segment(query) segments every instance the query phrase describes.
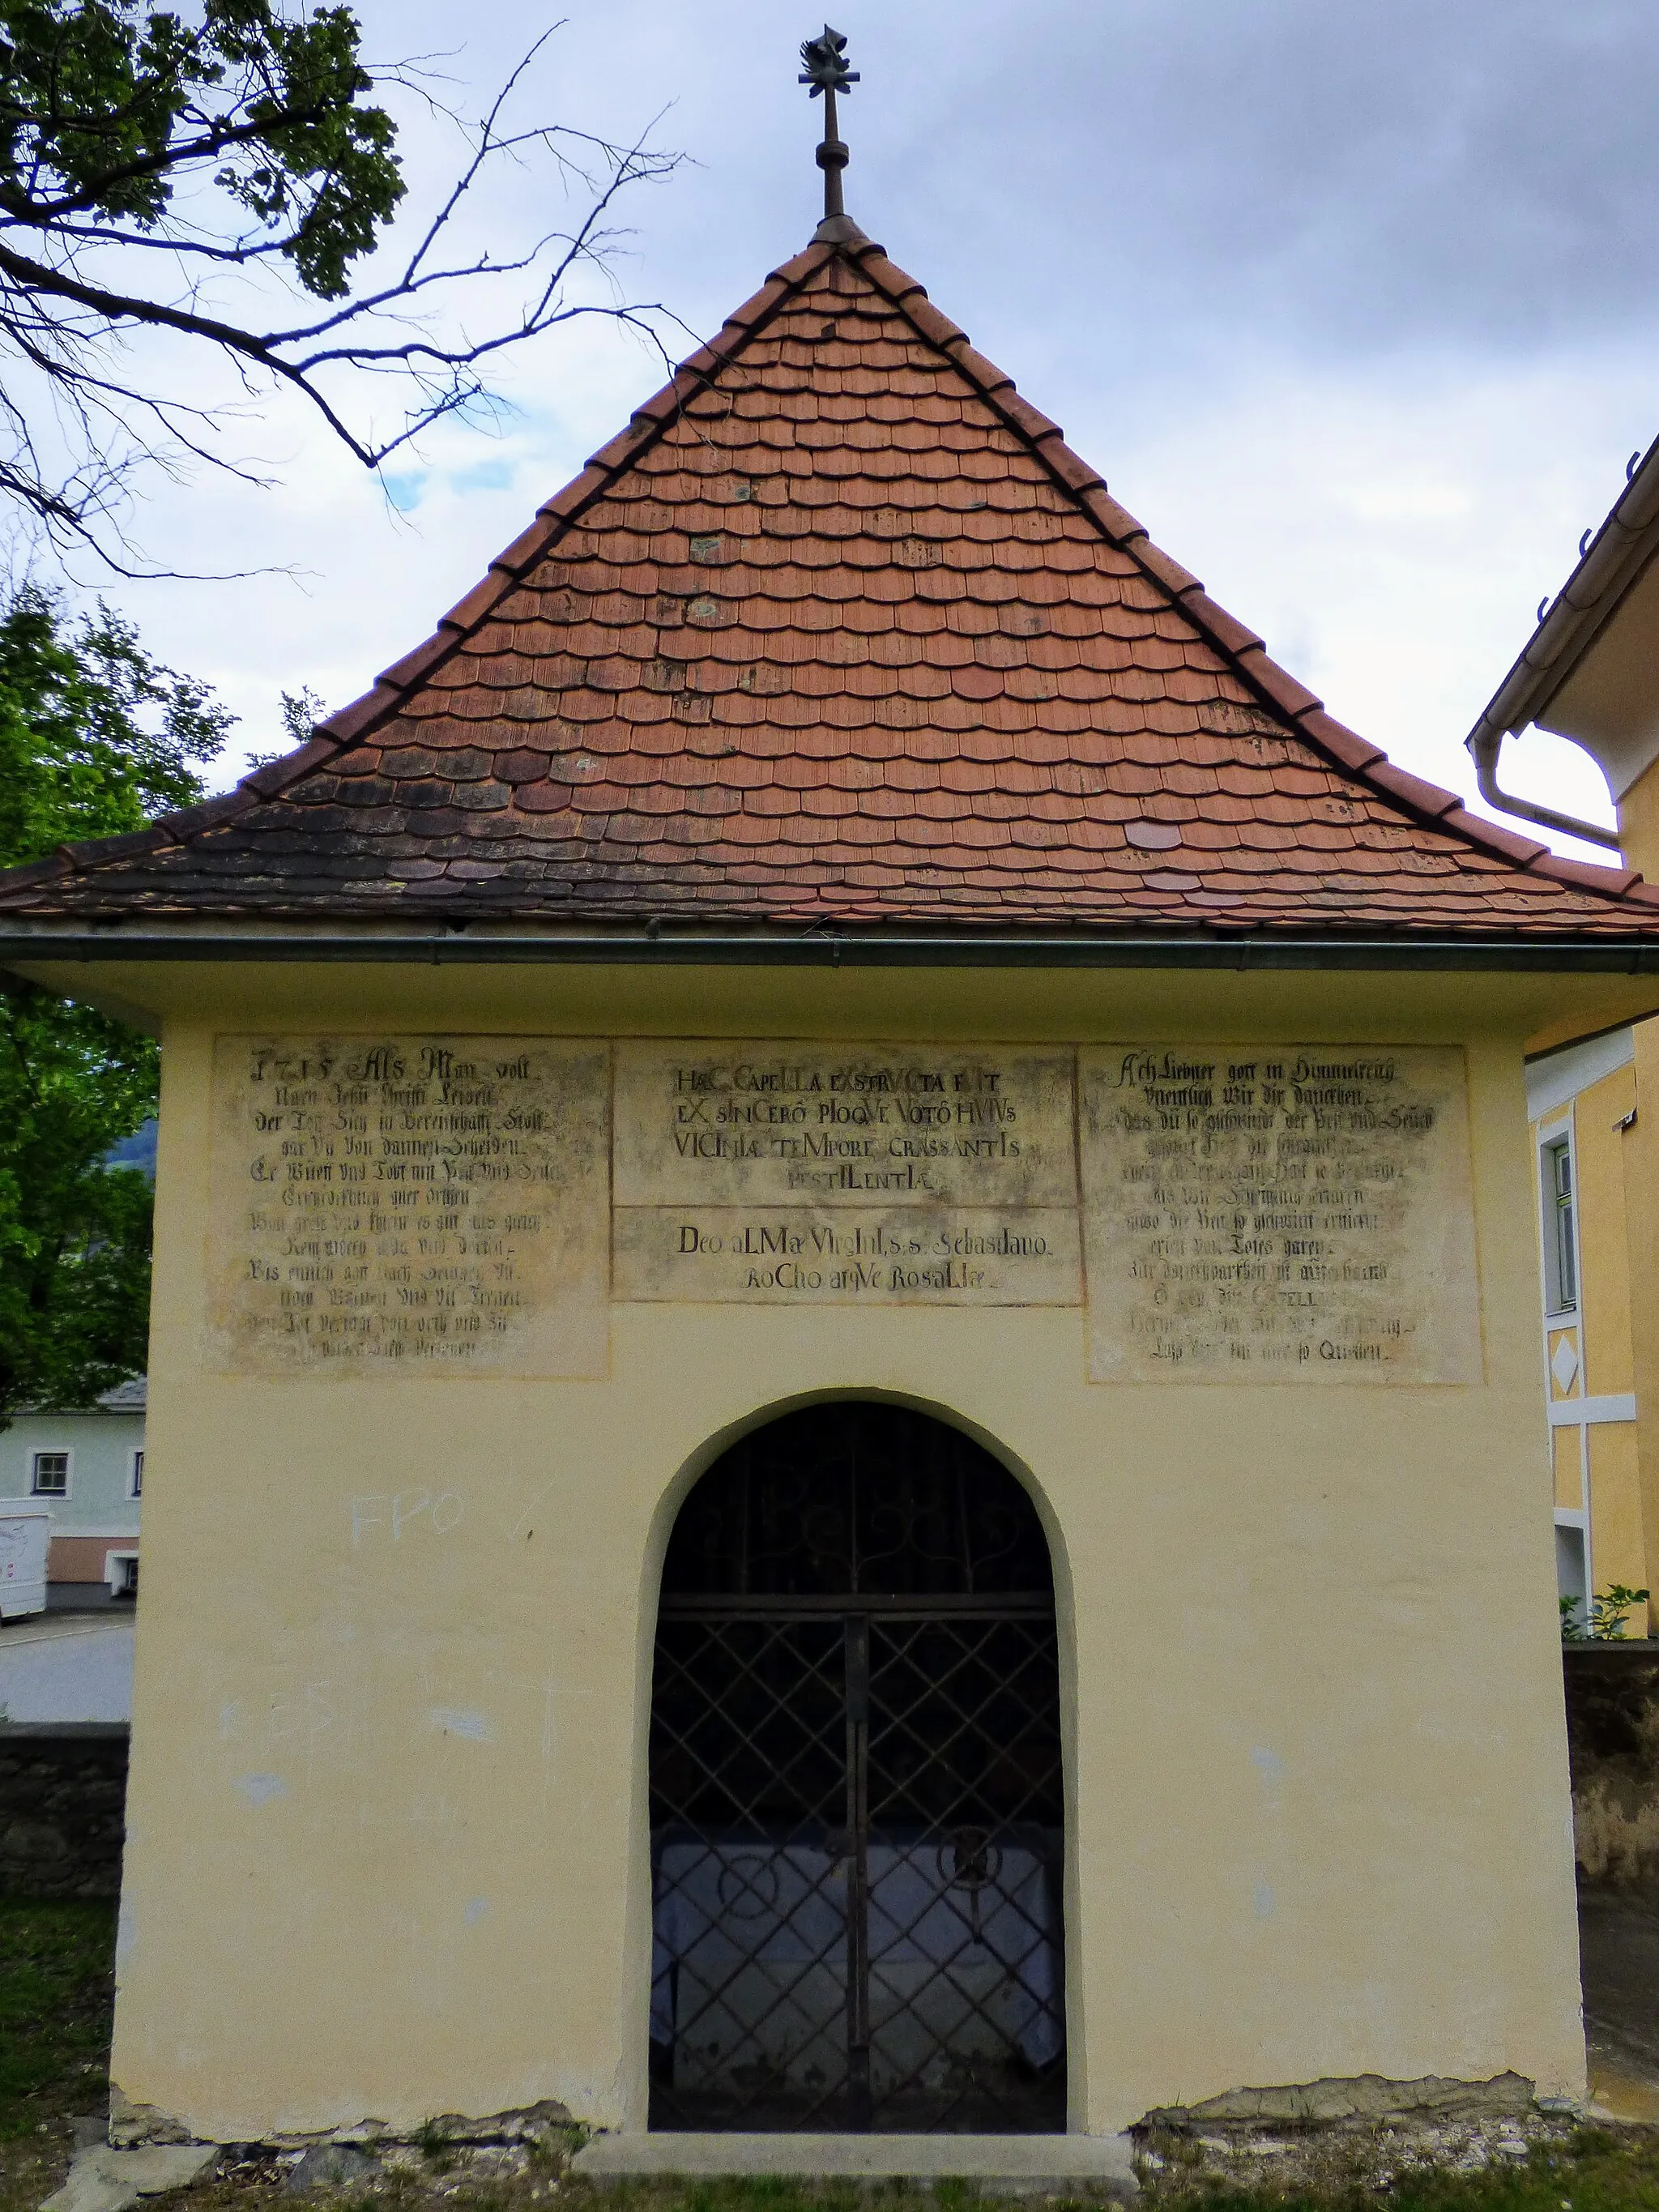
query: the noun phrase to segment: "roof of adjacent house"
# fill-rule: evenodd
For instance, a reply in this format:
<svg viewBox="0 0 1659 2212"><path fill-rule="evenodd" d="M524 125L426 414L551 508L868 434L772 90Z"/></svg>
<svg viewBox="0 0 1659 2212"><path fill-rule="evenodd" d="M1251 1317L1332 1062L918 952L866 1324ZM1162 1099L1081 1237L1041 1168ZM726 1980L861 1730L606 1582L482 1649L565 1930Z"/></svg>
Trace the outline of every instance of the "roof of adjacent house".
<svg viewBox="0 0 1659 2212"><path fill-rule="evenodd" d="M98 1395L91 1405L65 1406L52 1401L21 1407L18 1411L33 1415L70 1413L77 1414L104 1413L126 1415L144 1413L147 1408L147 1376L141 1374L128 1377Z"/></svg>
<svg viewBox="0 0 1659 2212"><path fill-rule="evenodd" d="M1110 497L1102 479L885 254L850 226L785 264L539 514L434 632L294 754L252 773L228 796L0 878L0 921L460 926L916 929L1595 939L1659 932L1659 892L1629 871L1589 866L1482 820L1339 724Z"/></svg>
<svg viewBox="0 0 1659 2212"><path fill-rule="evenodd" d="M1625 485L1602 523L1584 533L1577 565L1558 593L1540 603L1533 634L1477 721L1466 743L1474 746L1485 738L1520 732L1535 722L1544 723L1557 696L1659 550L1659 440L1644 455L1633 456Z"/></svg>
<svg viewBox="0 0 1659 2212"><path fill-rule="evenodd" d="M1571 738L1597 763L1620 810L1626 795L1659 756L1659 678L1656 678L1654 640L1659 630L1659 441L1643 455L1633 453L1621 494L1600 526L1584 532L1576 568L1555 598L1541 602L1532 635L1466 739L1483 796L1514 816L1617 848L1620 834L1503 789L1497 778L1504 739L1535 725Z"/></svg>

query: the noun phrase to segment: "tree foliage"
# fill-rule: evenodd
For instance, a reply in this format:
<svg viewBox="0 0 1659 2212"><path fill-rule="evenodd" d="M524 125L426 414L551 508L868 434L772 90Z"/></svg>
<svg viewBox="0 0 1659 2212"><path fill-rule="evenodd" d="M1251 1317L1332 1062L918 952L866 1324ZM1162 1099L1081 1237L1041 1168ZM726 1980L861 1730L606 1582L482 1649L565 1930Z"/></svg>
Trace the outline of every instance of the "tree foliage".
<svg viewBox="0 0 1659 2212"><path fill-rule="evenodd" d="M0 995L0 1427L25 1403L80 1406L143 1365L148 1323L151 1206L149 1179L138 1170L106 1165L110 1149L155 1112L159 1063L154 1042L96 1012L15 982ZM64 841L132 830L158 811L188 804L204 794L199 768L220 749L231 719L201 685L150 659L128 625L105 609L72 623L58 603L39 589L21 589L0 616L0 866L46 855Z"/></svg>
<svg viewBox="0 0 1659 2212"><path fill-rule="evenodd" d="M371 468L441 417L487 398L491 357L579 314L611 313L648 325L654 309L584 293L577 279L610 258L609 209L624 186L672 168L675 158L546 122L515 126L509 113L548 35L538 40L476 124L443 108L428 73L410 63L369 66L350 9L288 0L201 0L185 11L129 0L0 0L0 351L15 372L0 379L0 418L10 429L9 451L0 450L0 489L62 544L83 543L125 571L118 517L122 482L137 460L223 459L215 411L187 398L188 374L156 382L130 372L123 340L143 330L169 333L226 357L249 387L296 391ZM529 179L525 205L550 204L550 180L574 205L571 224L533 233L503 254L458 243L478 186L505 164L526 165L539 155L556 175ZM414 103L459 133L454 170L413 221L406 248L393 260L386 230L410 198L392 107ZM364 376L395 385L393 417L379 430L361 416Z"/></svg>
<svg viewBox="0 0 1659 2212"><path fill-rule="evenodd" d="M230 720L204 685L152 660L125 619L102 605L71 628L57 601L39 587L26 586L14 595L0 619L0 867L48 854L62 843L133 830L159 813L190 805L203 794L198 768L221 750Z"/></svg>

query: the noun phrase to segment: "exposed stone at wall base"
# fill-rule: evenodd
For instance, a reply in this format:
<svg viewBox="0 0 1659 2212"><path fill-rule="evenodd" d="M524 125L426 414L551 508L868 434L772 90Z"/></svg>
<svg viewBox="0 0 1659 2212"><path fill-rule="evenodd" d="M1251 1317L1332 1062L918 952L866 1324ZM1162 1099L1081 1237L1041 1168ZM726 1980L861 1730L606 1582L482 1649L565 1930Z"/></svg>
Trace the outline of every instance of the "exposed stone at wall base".
<svg viewBox="0 0 1659 2212"><path fill-rule="evenodd" d="M1378 2077L1303 2085L1289 2090L1246 2091L1178 2110L1189 2117L1177 2128L1152 2124L1153 2114L1133 2130L1143 2204L1190 2208L1199 2191L1237 2199L1246 2195L1286 2201L1377 2202L1437 2177L1524 2168L1540 2149L1570 2147L1584 2119L1583 2109L1570 2099L1547 2097L1502 2110L1435 2106L1436 2089L1499 2107L1521 2096L1513 2075L1488 2082L1379 2082ZM1310 2104L1341 2117L1263 2119L1214 2117L1214 2110L1260 2109L1262 2098L1267 2111L1281 2115ZM1429 2105L1378 2115L1366 2108L1379 2102L1395 2107L1413 2089L1430 2093Z"/></svg>
<svg viewBox="0 0 1659 2212"><path fill-rule="evenodd" d="M97 1723L54 1726L0 1723L0 1892L31 1899L113 1898L119 1895L129 1733L125 1725Z"/></svg>
<svg viewBox="0 0 1659 2212"><path fill-rule="evenodd" d="M122 2151L104 2145L86 2149L76 2156L64 2186L46 2199L40 2212L127 2212L146 2197L170 2194L202 2179L217 2158L216 2147L188 2145Z"/></svg>
<svg viewBox="0 0 1659 2212"><path fill-rule="evenodd" d="M1659 1641L1630 1641L1564 1646L1566 1718L1571 1760L1576 1856L1582 1878L1627 1884L1659 1879Z"/></svg>
<svg viewBox="0 0 1659 2212"><path fill-rule="evenodd" d="M567 2106L554 2100L543 2100L532 2106L475 2117L450 2113L427 2119L416 2131L393 2129L387 2123L372 2118L328 2130L308 2133L276 2133L256 2139L244 2147L307 2154L331 2151L371 2152L417 2143L427 2153L438 2148L475 2149L532 2144L562 2135L576 2124ZM120 2148L184 2143L196 2140L184 2121L153 2106L131 2101L118 2084L111 2083L109 2142ZM315 2168L320 2176L326 2169L327 2161L319 2157Z"/></svg>
<svg viewBox="0 0 1659 2212"><path fill-rule="evenodd" d="M380 2162L370 2151L356 2145L319 2143L307 2148L289 2169L283 2186L296 2194L317 2188L341 2189L376 2177L381 2170Z"/></svg>
<svg viewBox="0 0 1659 2212"><path fill-rule="evenodd" d="M1194 2105L1154 2108L1138 2124L1140 2129L1188 2133L1291 2129L1407 2120L1447 2121L1523 2116L1535 2108L1534 2083L1510 2071L1480 2081L1433 2076L1403 2081L1370 2074L1355 2077L1322 2079L1311 2083L1233 2089Z"/></svg>

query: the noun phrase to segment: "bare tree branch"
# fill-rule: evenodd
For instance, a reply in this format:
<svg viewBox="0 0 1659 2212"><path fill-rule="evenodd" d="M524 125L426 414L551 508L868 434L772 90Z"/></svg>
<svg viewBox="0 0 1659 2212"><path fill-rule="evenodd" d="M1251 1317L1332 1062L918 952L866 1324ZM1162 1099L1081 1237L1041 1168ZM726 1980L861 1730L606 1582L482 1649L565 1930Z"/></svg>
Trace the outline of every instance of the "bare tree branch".
<svg viewBox="0 0 1659 2212"><path fill-rule="evenodd" d="M364 65L350 16L307 0L197 0L198 23L159 11L96 11L105 33L125 25L126 49L105 44L101 79L71 46L95 0L56 0L0 48L0 501L64 552L77 545L122 575L152 573L127 537L131 490L146 467L179 477L200 465L261 482L226 446L228 410L177 391L178 360L152 374L131 350L149 333L198 345L233 368L250 407L282 391L295 394L359 462L373 470L464 409L501 404L489 379L499 357L568 323L603 316L638 332L667 361L661 330L678 323L659 302L629 300L616 284L616 202L633 186L669 175L680 156L550 121L510 121L557 26L538 35L471 125L437 97L422 60ZM406 181L393 152L397 125L379 100L403 94L459 139L457 165L386 277L358 281L356 270L395 249ZM548 228L500 254L461 243L485 185L538 166L575 204L568 227ZM378 427L362 405L371 390L397 394L397 419ZM271 316L271 307L305 297L331 303L321 314ZM175 256L176 288L144 281L167 266L155 257Z"/></svg>

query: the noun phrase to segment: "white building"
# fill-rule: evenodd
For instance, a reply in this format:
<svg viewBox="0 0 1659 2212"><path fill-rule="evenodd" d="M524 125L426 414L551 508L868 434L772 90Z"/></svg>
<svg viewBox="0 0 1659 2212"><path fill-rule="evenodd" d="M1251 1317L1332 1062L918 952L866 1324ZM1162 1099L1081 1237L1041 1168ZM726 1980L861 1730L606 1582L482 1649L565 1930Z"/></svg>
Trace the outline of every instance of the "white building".
<svg viewBox="0 0 1659 2212"><path fill-rule="evenodd" d="M19 1413L0 1434L0 1499L46 1506L52 1516L48 1571L50 1606L102 1604L136 1595L144 1454L146 1378L137 1376L103 1395L94 1408L70 1412L32 1410Z"/></svg>

